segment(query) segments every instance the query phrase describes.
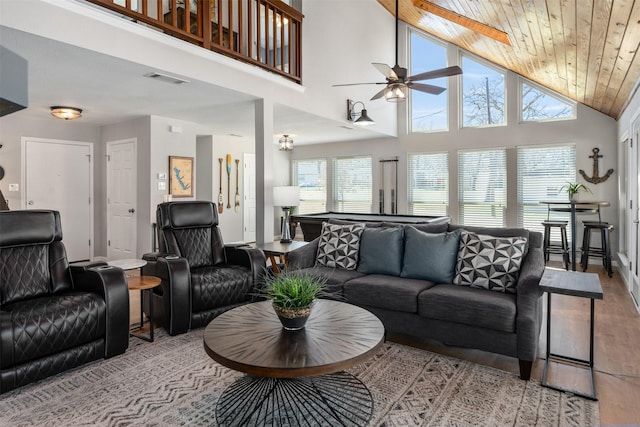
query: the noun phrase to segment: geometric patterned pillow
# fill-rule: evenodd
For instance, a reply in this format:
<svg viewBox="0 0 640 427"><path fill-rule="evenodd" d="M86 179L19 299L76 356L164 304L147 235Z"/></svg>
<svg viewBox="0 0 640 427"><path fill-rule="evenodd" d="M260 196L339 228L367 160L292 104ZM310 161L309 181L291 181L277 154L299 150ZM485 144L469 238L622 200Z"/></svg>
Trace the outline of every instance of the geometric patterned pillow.
<svg viewBox="0 0 640 427"><path fill-rule="evenodd" d="M462 230L460 237L454 284L468 286L509 293L516 293L516 285L527 240L525 237L496 237L478 234Z"/></svg>
<svg viewBox="0 0 640 427"><path fill-rule="evenodd" d="M347 225L338 225L330 224L325 222L322 227L316 260L316 266L322 266L352 270L356 269L358 262L358 258L361 235L365 227L363 223L358 223Z"/></svg>

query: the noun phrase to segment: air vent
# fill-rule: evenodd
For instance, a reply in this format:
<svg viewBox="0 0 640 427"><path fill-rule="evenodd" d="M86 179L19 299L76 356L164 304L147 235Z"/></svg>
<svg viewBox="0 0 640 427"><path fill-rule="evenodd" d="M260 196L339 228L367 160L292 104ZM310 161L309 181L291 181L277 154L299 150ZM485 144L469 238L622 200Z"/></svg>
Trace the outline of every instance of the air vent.
<svg viewBox="0 0 640 427"><path fill-rule="evenodd" d="M168 83L174 84L178 84L189 83L189 81L173 76L156 72L151 72L153 73L146 74L145 77L149 77L150 78Z"/></svg>

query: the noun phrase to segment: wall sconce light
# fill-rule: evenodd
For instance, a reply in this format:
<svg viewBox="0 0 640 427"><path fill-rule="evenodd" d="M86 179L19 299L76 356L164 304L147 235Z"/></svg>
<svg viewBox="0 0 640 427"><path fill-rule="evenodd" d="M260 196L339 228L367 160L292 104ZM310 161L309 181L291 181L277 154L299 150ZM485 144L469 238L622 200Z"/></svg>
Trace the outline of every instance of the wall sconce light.
<svg viewBox="0 0 640 427"><path fill-rule="evenodd" d="M82 109L71 107L55 106L50 107L52 115L57 118L67 120L71 120L76 119L81 117Z"/></svg>
<svg viewBox="0 0 640 427"><path fill-rule="evenodd" d="M279 150L284 151L292 151L293 149L293 140L288 134L284 134L279 140Z"/></svg>
<svg viewBox="0 0 640 427"><path fill-rule="evenodd" d="M397 103L405 101L407 97L407 88L406 84L402 83L395 83L389 85L385 90L384 95L385 99L389 102Z"/></svg>
<svg viewBox="0 0 640 427"><path fill-rule="evenodd" d="M368 116L367 111L363 102L359 101L355 102L351 100L347 99L347 120L352 122L356 125L363 126L375 125L375 121ZM359 113L355 113L355 108L357 104L362 104L362 108Z"/></svg>

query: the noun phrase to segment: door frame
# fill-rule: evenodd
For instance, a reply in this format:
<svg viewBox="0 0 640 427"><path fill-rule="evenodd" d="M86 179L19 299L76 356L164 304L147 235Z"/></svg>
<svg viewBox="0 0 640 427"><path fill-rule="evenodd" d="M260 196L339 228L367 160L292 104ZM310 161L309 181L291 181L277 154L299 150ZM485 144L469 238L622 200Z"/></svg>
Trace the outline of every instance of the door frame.
<svg viewBox="0 0 640 427"><path fill-rule="evenodd" d="M26 185L26 169L27 165L26 150L26 146L29 141L41 143L57 144L86 146L89 150L90 161L89 162L89 186L90 208L90 236L91 240L90 251L90 258L93 259L95 255L96 240L94 219L95 215L94 174L94 143L84 141L66 140L49 138L31 137L21 137L21 188L20 192L21 198L21 208L27 210Z"/></svg>

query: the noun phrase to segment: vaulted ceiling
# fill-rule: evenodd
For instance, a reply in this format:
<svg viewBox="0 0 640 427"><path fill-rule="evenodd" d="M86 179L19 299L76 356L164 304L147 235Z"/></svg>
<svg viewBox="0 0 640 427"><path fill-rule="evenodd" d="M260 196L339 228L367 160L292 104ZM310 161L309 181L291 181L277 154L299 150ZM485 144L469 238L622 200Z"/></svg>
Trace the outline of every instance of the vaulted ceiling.
<svg viewBox="0 0 640 427"><path fill-rule="evenodd" d="M640 42L640 0L406 0L399 0L399 14L402 21L464 49L616 119L621 115L627 100L640 76L640 57L637 53ZM378 0L389 12L395 15L395 0ZM508 36L508 44L497 40L502 31Z"/></svg>

